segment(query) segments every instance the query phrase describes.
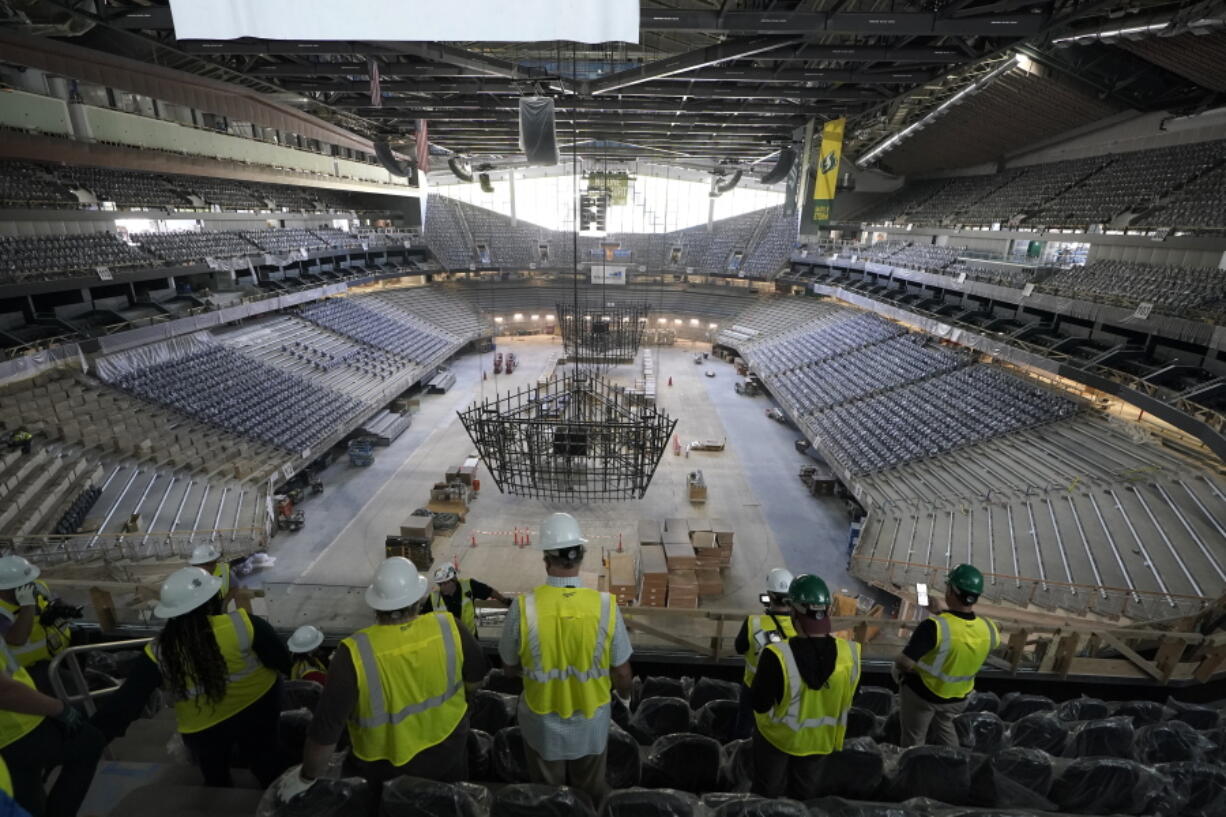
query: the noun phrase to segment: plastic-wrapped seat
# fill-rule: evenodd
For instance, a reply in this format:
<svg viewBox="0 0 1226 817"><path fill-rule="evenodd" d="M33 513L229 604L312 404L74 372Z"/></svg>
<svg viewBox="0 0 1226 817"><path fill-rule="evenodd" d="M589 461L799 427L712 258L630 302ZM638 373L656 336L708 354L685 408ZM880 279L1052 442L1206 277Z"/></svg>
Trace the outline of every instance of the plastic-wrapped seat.
<svg viewBox="0 0 1226 817"><path fill-rule="evenodd" d="M730 800L713 809L713 817L809 817L810 813L806 806L797 801L784 798L766 798L749 796Z"/></svg>
<svg viewBox="0 0 1226 817"><path fill-rule="evenodd" d="M710 813L694 794L664 789L636 789L614 791L607 795L600 809L600 817L709 817Z"/></svg>
<svg viewBox="0 0 1226 817"><path fill-rule="evenodd" d="M857 691L853 702L855 706L865 709L878 717L887 717L895 708L895 693L887 688L876 686L861 686Z"/></svg>
<svg viewBox="0 0 1226 817"><path fill-rule="evenodd" d="M738 701L740 693L740 685L736 683L713 678L701 677L696 682L689 698L691 709L699 710L708 703L719 700Z"/></svg>
<svg viewBox="0 0 1226 817"><path fill-rule="evenodd" d="M1210 740L1183 721L1173 720L1141 727L1136 733L1134 740L1135 756L1137 760L1148 764L1201 761L1213 747Z"/></svg>
<svg viewBox="0 0 1226 817"><path fill-rule="evenodd" d="M1098 815L1121 814L1129 815L1150 814L1152 805L1164 795L1165 779L1152 769L1130 760L1115 758L1093 758L1076 760L1063 770L1053 784L1050 797L1060 809L1078 814Z"/></svg>
<svg viewBox="0 0 1226 817"><path fill-rule="evenodd" d="M739 707L738 703L732 700L716 699L704 704L694 715L694 728L698 733L712 738L721 743L725 743L733 739Z"/></svg>
<svg viewBox="0 0 1226 817"><path fill-rule="evenodd" d="M1011 724L1008 729L1008 744L1013 747L1038 749L1053 755L1062 755L1067 738L1068 728L1053 712L1037 712L1022 718Z"/></svg>
<svg viewBox="0 0 1226 817"><path fill-rule="evenodd" d="M675 734L662 737L655 741L643 765L643 784L650 787L675 789L697 793L716 790L720 765L721 745L712 738L694 734Z"/></svg>
<svg viewBox="0 0 1226 817"><path fill-rule="evenodd" d="M1167 706L1172 712L1171 719L1184 722L1197 729L1204 730L1217 728L1221 720L1220 711L1211 707L1184 703L1171 698L1167 702Z"/></svg>
<svg viewBox="0 0 1226 817"><path fill-rule="evenodd" d="M469 700L470 727L495 735L502 729L516 724L516 715L517 699L512 696L483 689L476 692Z"/></svg>
<svg viewBox="0 0 1226 817"><path fill-rule="evenodd" d="M494 668L488 674L482 685L482 689L513 695L520 695L523 690L522 678L509 676L501 668Z"/></svg>
<svg viewBox="0 0 1226 817"><path fill-rule="evenodd" d="M1210 764L1191 762L1162 763L1156 767L1157 771L1171 779L1174 790L1184 796L1179 817L1219 817L1226 812L1226 770Z"/></svg>
<svg viewBox="0 0 1226 817"><path fill-rule="evenodd" d="M1008 693L1001 699L999 714L1003 721L1013 722L1033 713L1055 711L1057 705L1050 699L1045 696L1016 693Z"/></svg>
<svg viewBox="0 0 1226 817"><path fill-rule="evenodd" d="M813 790L824 795L837 796L859 799L869 799L875 796L884 778L885 760L880 748L871 738L853 738L845 741L843 749L824 756L816 766L815 777L812 783Z"/></svg>
<svg viewBox="0 0 1226 817"><path fill-rule="evenodd" d="M717 781L719 790L726 792L748 792L751 786L754 773L752 739L742 739L730 742L721 748L720 767Z"/></svg>
<svg viewBox="0 0 1226 817"><path fill-rule="evenodd" d="M1071 757L1108 757L1133 758L1134 729L1130 718L1118 716L1097 720L1087 721L1076 724L1071 728L1065 748L1064 755Z"/></svg>
<svg viewBox="0 0 1226 817"><path fill-rule="evenodd" d="M961 746L967 749L982 753L991 754L1001 748L1004 740L1005 728L1004 722L996 715L990 712L965 712L955 717L955 726Z"/></svg>
<svg viewBox="0 0 1226 817"><path fill-rule="evenodd" d="M806 801L805 805L809 810L810 817L924 817L924 813L904 803L890 803L846 800L838 797L825 797Z"/></svg>
<svg viewBox="0 0 1226 817"><path fill-rule="evenodd" d="M483 731L476 729L470 729L467 742L468 766L468 778L475 781L488 781L493 779L494 774L493 763L494 737Z"/></svg>
<svg viewBox="0 0 1226 817"><path fill-rule="evenodd" d="M493 766L494 776L499 780L509 783L527 782L528 778L522 734L518 726L503 728L494 736L493 753Z"/></svg>
<svg viewBox="0 0 1226 817"><path fill-rule="evenodd" d="M284 758L293 763L298 763L302 761L305 742L313 719L313 712L306 708L281 712L278 724L278 744Z"/></svg>
<svg viewBox="0 0 1226 817"><path fill-rule="evenodd" d="M1000 699L994 692L980 691L976 691L967 697L966 702L963 712L977 712L981 711L999 714L1001 705Z"/></svg>
<svg viewBox="0 0 1226 817"><path fill-rule="evenodd" d="M641 778L641 762L640 747L633 737L615 724L611 724L607 747L606 780L609 786L614 789L628 788L639 785Z"/></svg>
<svg viewBox="0 0 1226 817"><path fill-rule="evenodd" d="M685 699L674 697L650 697L642 700L631 717L628 731L643 745L650 745L659 738L670 734L685 733L690 731L691 712Z"/></svg>
<svg viewBox="0 0 1226 817"><path fill-rule="evenodd" d="M848 713L845 738L872 737L877 733L878 719L873 713L866 709L856 706L852 706Z"/></svg>
<svg viewBox="0 0 1226 817"><path fill-rule="evenodd" d="M485 817L488 809L473 797L471 787L438 782L409 776L400 776L392 779L383 786L378 817Z"/></svg>
<svg viewBox="0 0 1226 817"><path fill-rule="evenodd" d="M1127 716L1132 718L1135 726L1142 726L1159 722L1168 719L1172 713L1162 704L1149 701L1128 701L1118 705L1112 714L1116 716Z"/></svg>
<svg viewBox="0 0 1226 817"><path fill-rule="evenodd" d="M688 700L688 691L684 682L680 679L663 676L648 676L642 680L637 697L640 701L650 698L659 697L674 697Z"/></svg>
<svg viewBox="0 0 1226 817"><path fill-rule="evenodd" d="M1064 721L1081 721L1106 718L1109 714L1109 707L1103 700L1084 696L1061 703L1057 710L1058 717Z"/></svg>
<svg viewBox="0 0 1226 817"><path fill-rule="evenodd" d="M927 797L953 804L969 804L967 800L971 787L973 755L965 749L940 746L918 746L905 750L899 760L898 766L888 785L891 800L901 801L916 797Z"/></svg>
<svg viewBox="0 0 1226 817"><path fill-rule="evenodd" d="M496 793L489 817L595 817L595 811L587 795L580 790L565 786L552 786L537 784L513 784L502 788Z"/></svg>
<svg viewBox="0 0 1226 817"><path fill-rule="evenodd" d="M320 779L306 792L284 804L278 802L276 793L283 778L279 779L266 790L257 809L257 817L368 817L372 810L373 795L366 781L360 778ZM284 774L297 774L299 770L292 768Z"/></svg>

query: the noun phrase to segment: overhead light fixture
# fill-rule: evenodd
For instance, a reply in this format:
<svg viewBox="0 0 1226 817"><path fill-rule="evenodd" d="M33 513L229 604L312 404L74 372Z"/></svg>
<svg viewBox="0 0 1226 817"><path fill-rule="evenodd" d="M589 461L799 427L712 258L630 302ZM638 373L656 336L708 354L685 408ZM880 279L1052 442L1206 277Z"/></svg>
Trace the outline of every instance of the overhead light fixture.
<svg viewBox="0 0 1226 817"><path fill-rule="evenodd" d="M1080 33L1058 38L1052 40L1052 44L1058 46L1078 45L1098 41L1107 41L1117 39L1133 37L1141 37L1164 30L1170 26L1171 20L1165 22Z"/></svg>

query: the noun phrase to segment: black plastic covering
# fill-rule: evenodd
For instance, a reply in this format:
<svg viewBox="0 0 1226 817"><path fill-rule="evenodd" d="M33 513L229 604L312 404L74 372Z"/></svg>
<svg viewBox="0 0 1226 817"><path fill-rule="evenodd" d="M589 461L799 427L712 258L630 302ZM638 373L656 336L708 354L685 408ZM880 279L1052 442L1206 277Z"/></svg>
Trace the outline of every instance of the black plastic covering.
<svg viewBox="0 0 1226 817"><path fill-rule="evenodd" d="M1118 704L1113 714L1119 716L1128 716L1132 718L1135 725L1139 727L1168 719L1174 713L1162 704L1150 701L1130 701Z"/></svg>
<svg viewBox="0 0 1226 817"><path fill-rule="evenodd" d="M548 97L519 97L520 147L523 151L528 165L543 166L558 165L559 157L556 137L554 100Z"/></svg>
<svg viewBox="0 0 1226 817"><path fill-rule="evenodd" d="M895 709L896 698L894 692L888 688L876 686L860 686L853 701L855 706L860 707L879 717L886 717Z"/></svg>
<svg viewBox="0 0 1226 817"><path fill-rule="evenodd" d="M523 690L522 678L509 676L501 668L495 668L490 671L481 687L490 691L519 696Z"/></svg>
<svg viewBox="0 0 1226 817"><path fill-rule="evenodd" d="M643 745L651 745L657 739L666 735L689 732L691 715L688 703L681 697L645 697L640 703L630 719L629 732Z"/></svg>
<svg viewBox="0 0 1226 817"><path fill-rule="evenodd" d="M727 792L748 792L751 788L754 769L752 743L750 738L729 742L722 748L718 781L718 789Z"/></svg>
<svg viewBox="0 0 1226 817"><path fill-rule="evenodd" d="M502 729L516 724L517 698L511 695L484 690L478 690L469 700L470 726L491 734L495 734Z"/></svg>
<svg viewBox="0 0 1226 817"><path fill-rule="evenodd" d="M306 792L287 803L279 803L276 793L283 778L279 778L264 794L257 809L257 817L369 817L373 803L373 796L365 780L360 778L320 779ZM282 775L298 774L298 767L293 767Z"/></svg>
<svg viewBox="0 0 1226 817"><path fill-rule="evenodd" d="M305 708L313 712L319 701L323 688L318 682L305 680L296 680L282 682L281 707L282 711L292 710Z"/></svg>
<svg viewBox="0 0 1226 817"><path fill-rule="evenodd" d="M682 680L665 676L647 676L642 681L638 696L639 700L655 697L674 697L688 700L689 696L687 686Z"/></svg>
<svg viewBox="0 0 1226 817"><path fill-rule="evenodd" d="M122 679L129 676L132 664L144 655L143 650L119 650L107 651L102 650L89 654L88 666L116 678Z"/></svg>
<svg viewBox="0 0 1226 817"><path fill-rule="evenodd" d="M729 700L713 700L703 705L695 714L694 721L694 728L698 733L712 738L721 743L725 743L733 739L739 707L737 702Z"/></svg>
<svg viewBox="0 0 1226 817"><path fill-rule="evenodd" d="M980 753L991 754L1003 747L1005 724L999 716L990 712L965 712L955 718L955 726L961 746Z"/></svg>
<svg viewBox="0 0 1226 817"><path fill-rule="evenodd" d="M493 759L494 776L499 780L509 783L524 782L528 780L522 735L519 726L502 729L494 736Z"/></svg>
<svg viewBox="0 0 1226 817"><path fill-rule="evenodd" d="M641 778L641 764L640 747L633 737L615 724L610 726L610 732L607 747L606 780L609 786L614 789L628 788L639 785Z"/></svg>
<svg viewBox="0 0 1226 817"><path fill-rule="evenodd" d="M796 152L791 146L782 148L775 165L761 179L761 183L767 185L773 185L786 179L792 168L795 162L796 156Z"/></svg>
<svg viewBox="0 0 1226 817"><path fill-rule="evenodd" d="M516 784L503 787L496 793L489 817L595 817L595 812L588 796L580 790L565 786L552 786L537 784Z"/></svg>
<svg viewBox="0 0 1226 817"><path fill-rule="evenodd" d="M843 749L825 756L816 766L813 790L831 795L860 799L870 799L875 796L884 778L884 757L878 745L870 738L854 738L845 740Z"/></svg>
<svg viewBox="0 0 1226 817"><path fill-rule="evenodd" d="M984 711L999 714L1001 707L1001 700L994 692L976 691L967 697L963 712L971 712Z"/></svg>
<svg viewBox="0 0 1226 817"><path fill-rule="evenodd" d="M1103 719L1081 722L1072 726L1067 741L1064 754L1070 757L1107 757L1132 758L1134 733L1132 721L1129 717L1118 716Z"/></svg>
<svg viewBox="0 0 1226 817"><path fill-rule="evenodd" d="M1052 756L1041 750L1018 747L1010 747L995 754L991 759L990 764L998 779L1004 777L1021 787L1033 792L1039 796L1046 797L1050 791L1054 776L1054 765Z"/></svg>
<svg viewBox="0 0 1226 817"><path fill-rule="evenodd" d="M313 713L308 708L281 712L278 725L278 742L283 758L292 763L301 763L303 755L304 747L308 732L313 720Z"/></svg>
<svg viewBox="0 0 1226 817"><path fill-rule="evenodd" d="M701 677L695 683L689 699L692 708L698 710L708 703L719 700L738 701L740 693L740 685L733 682L716 679Z"/></svg>
<svg viewBox="0 0 1226 817"><path fill-rule="evenodd" d="M1001 700L999 714L1003 720L1012 722L1036 712L1054 712L1056 708L1055 702L1046 696L1017 693L1008 693Z"/></svg>
<svg viewBox="0 0 1226 817"><path fill-rule="evenodd" d="M919 746L905 750L899 760L898 767L888 786L891 800L901 801L916 797L929 797L950 804L973 804L969 802L974 755L965 749L940 746Z"/></svg>
<svg viewBox="0 0 1226 817"><path fill-rule="evenodd" d="M109 689L119 685L120 681L114 676L102 671L90 668L84 670L84 675L88 690L93 691L105 689Z"/></svg>
<svg viewBox="0 0 1226 817"><path fill-rule="evenodd" d="M379 810L379 817L485 817L486 812L480 803L475 800L466 787L408 776L401 776L388 781L383 787Z"/></svg>
<svg viewBox="0 0 1226 817"><path fill-rule="evenodd" d="M1178 762L1157 765L1157 771L1171 779L1174 791L1178 792L1183 798L1180 814L1184 817L1220 817L1226 813L1226 770L1210 764L1187 762Z"/></svg>
<svg viewBox="0 0 1226 817"><path fill-rule="evenodd" d="M600 817L709 817L709 811L695 795L683 792L660 789L655 790L643 789L628 789L609 793L600 810Z"/></svg>
<svg viewBox="0 0 1226 817"><path fill-rule="evenodd" d="M871 737L876 734L878 727L878 718L871 711L857 706L852 706L848 713L846 733L846 738Z"/></svg>
<svg viewBox="0 0 1226 817"><path fill-rule="evenodd" d="M855 802L836 797L824 797L805 802L811 817L924 817L923 813L906 804L869 802Z"/></svg>
<svg viewBox="0 0 1226 817"><path fill-rule="evenodd" d="M1097 815L1121 814L1128 815L1150 814L1165 793L1164 779L1153 770L1133 761L1116 758L1093 758L1074 761L1063 770L1052 786L1051 798L1060 809L1078 814Z"/></svg>
<svg viewBox="0 0 1226 817"><path fill-rule="evenodd" d="M809 817L809 812L805 805L797 801L783 798L769 799L751 796L742 796L737 799L733 799L712 810L714 817Z"/></svg>
<svg viewBox="0 0 1226 817"><path fill-rule="evenodd" d="M1061 703L1056 712L1062 721L1080 721L1106 718L1109 714L1108 705L1102 700L1084 696Z"/></svg>
<svg viewBox="0 0 1226 817"><path fill-rule="evenodd" d="M1211 707L1194 704L1182 703L1172 698L1167 700L1167 706L1171 713L1171 719L1184 722L1197 729L1206 730L1215 728L1219 726L1221 718L1220 711Z"/></svg>
<svg viewBox="0 0 1226 817"><path fill-rule="evenodd" d="M493 761L494 743L494 737L486 732L470 728L467 744L469 778L475 781L489 781L494 779Z"/></svg>
<svg viewBox="0 0 1226 817"><path fill-rule="evenodd" d="M391 174L402 177L408 176L413 170L412 165L400 162L396 157L386 141L374 141L373 145L376 157L381 165Z"/></svg>
<svg viewBox="0 0 1226 817"><path fill-rule="evenodd" d="M1134 739L1135 759L1148 764L1201 761L1213 749L1210 740L1185 722L1173 720L1141 727L1136 733Z"/></svg>
<svg viewBox="0 0 1226 817"><path fill-rule="evenodd" d="M1010 746L1039 749L1053 755L1061 755L1067 738L1068 726L1053 712L1037 712L1020 719L1010 725L1008 732Z"/></svg>
<svg viewBox="0 0 1226 817"><path fill-rule="evenodd" d="M621 699L616 696L612 696L610 704L611 719L613 723L624 729L628 729L631 716L629 708Z"/></svg>
<svg viewBox="0 0 1226 817"><path fill-rule="evenodd" d="M675 734L662 737L655 741L643 765L643 784L650 787L675 789L697 793L715 790L720 766L721 745L712 738L694 734Z"/></svg>
<svg viewBox="0 0 1226 817"><path fill-rule="evenodd" d="M879 722L879 738L881 742L896 745L901 744L901 729L900 714L898 710L894 710L890 715Z"/></svg>

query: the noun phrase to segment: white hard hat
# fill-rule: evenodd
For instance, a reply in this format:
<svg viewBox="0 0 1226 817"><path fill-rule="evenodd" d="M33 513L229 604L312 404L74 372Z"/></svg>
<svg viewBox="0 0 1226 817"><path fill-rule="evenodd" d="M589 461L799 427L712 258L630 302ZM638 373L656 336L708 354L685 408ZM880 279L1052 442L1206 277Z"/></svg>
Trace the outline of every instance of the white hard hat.
<svg viewBox="0 0 1226 817"><path fill-rule="evenodd" d="M310 653L319 647L324 642L324 633L313 625L303 625L296 629L288 640L287 645L290 652L298 654Z"/></svg>
<svg viewBox="0 0 1226 817"><path fill-rule="evenodd" d="M786 595L794 578L791 572L782 568L775 568L768 573L766 581L768 592L781 595Z"/></svg>
<svg viewBox="0 0 1226 817"><path fill-rule="evenodd" d="M404 557L389 557L377 569L372 583L368 588L365 595L366 602L372 608L379 611L391 611L403 609L417 602L426 595L429 583L425 576L421 575L414 564Z"/></svg>
<svg viewBox="0 0 1226 817"><path fill-rule="evenodd" d="M195 547L192 552L189 562L190 565L197 566L211 563L220 560L222 553L210 544L202 544Z"/></svg>
<svg viewBox="0 0 1226 817"><path fill-rule="evenodd" d="M440 584L453 580L457 577L457 570L453 564L447 563L436 569L433 574L433 579L435 583Z"/></svg>
<svg viewBox="0 0 1226 817"><path fill-rule="evenodd" d="M581 531L577 520L568 513L554 513L543 521L539 530L539 535L535 544L537 549L547 551L560 550L576 546L583 546L587 545L587 540L581 536Z"/></svg>
<svg viewBox="0 0 1226 817"><path fill-rule="evenodd" d="M0 590L14 589L30 583L38 579L41 571L38 567L23 557L16 555L10 555L0 558Z"/></svg>
<svg viewBox="0 0 1226 817"><path fill-rule="evenodd" d="M159 601L154 609L154 614L161 618L173 618L191 612L204 604L217 595L222 583L221 579L211 575L199 567L186 567L175 571L162 584Z"/></svg>

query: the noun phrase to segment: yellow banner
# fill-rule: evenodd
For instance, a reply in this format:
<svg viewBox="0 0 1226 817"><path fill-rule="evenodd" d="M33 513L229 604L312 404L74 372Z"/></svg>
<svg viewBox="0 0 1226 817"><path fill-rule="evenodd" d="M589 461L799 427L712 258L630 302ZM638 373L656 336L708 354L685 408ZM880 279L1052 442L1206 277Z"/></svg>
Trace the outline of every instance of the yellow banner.
<svg viewBox="0 0 1226 817"><path fill-rule="evenodd" d="M815 169L814 202L812 220L819 223L829 222L837 185L845 123L845 118L839 118L825 123L822 130L821 142Z"/></svg>

